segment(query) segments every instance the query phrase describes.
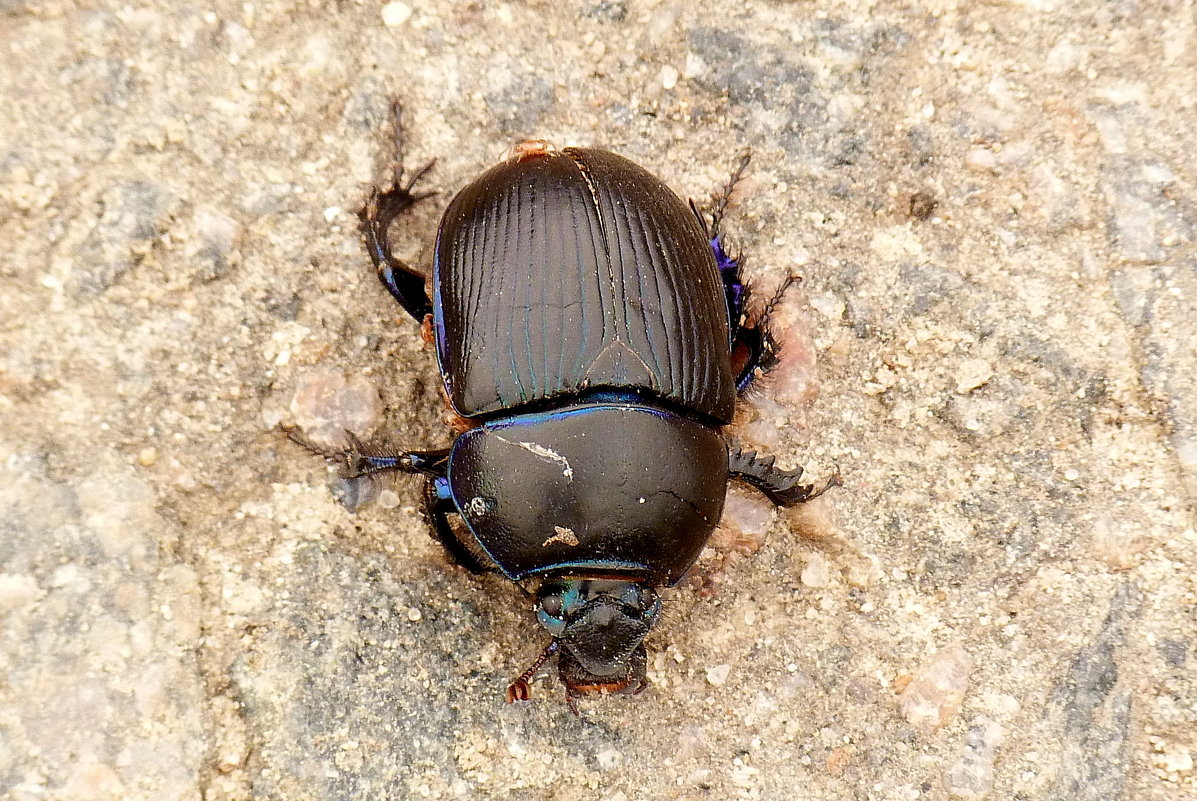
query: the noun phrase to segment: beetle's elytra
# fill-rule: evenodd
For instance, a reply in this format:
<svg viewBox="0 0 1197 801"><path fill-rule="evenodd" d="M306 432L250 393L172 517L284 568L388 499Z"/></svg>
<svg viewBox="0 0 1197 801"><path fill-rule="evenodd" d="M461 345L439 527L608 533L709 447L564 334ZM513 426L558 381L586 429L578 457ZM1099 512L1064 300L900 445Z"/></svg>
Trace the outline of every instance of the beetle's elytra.
<svg viewBox="0 0 1197 801"><path fill-rule="evenodd" d="M397 471L424 475L425 510L435 534L455 561L473 572L496 572L535 590L537 619L552 637L539 659L508 688L508 701L528 699L530 678L554 654L571 708L577 696L593 691L636 692L646 686L644 639L661 614L660 589L676 583L694 562L720 518L729 479L744 480L781 506L802 503L826 490L800 483L801 471L779 471L772 461L728 444L721 430L732 420L738 395L776 362L778 348L768 329L769 304L753 312L738 261L725 252L719 229L727 192L718 199L709 218L681 200L653 175L623 157L596 148L554 150L544 142L529 142L459 191L440 220L430 298L423 275L394 257L387 237L391 221L425 196L412 191L430 164L405 181L400 167L389 190L373 193L361 215L367 248L382 283L413 318L431 329L447 400L464 428L447 450L386 453L354 443L340 452L317 450L354 477Z"/></svg>

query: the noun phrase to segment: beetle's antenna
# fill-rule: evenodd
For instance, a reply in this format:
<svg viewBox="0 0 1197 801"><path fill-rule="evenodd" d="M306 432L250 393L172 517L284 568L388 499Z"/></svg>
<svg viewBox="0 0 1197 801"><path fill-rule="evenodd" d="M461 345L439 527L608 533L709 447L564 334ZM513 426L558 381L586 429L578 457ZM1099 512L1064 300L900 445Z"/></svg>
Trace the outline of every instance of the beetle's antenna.
<svg viewBox="0 0 1197 801"><path fill-rule="evenodd" d="M510 684L507 689L506 698L508 705L517 701L527 701L531 698L529 683L547 660L559 650L559 640L554 639L524 672Z"/></svg>

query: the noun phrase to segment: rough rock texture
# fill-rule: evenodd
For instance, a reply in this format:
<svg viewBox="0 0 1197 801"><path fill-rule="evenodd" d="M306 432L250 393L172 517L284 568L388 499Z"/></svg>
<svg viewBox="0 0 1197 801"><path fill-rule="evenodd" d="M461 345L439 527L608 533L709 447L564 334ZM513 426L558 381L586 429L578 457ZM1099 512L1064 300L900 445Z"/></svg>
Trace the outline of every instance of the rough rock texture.
<svg viewBox="0 0 1197 801"><path fill-rule="evenodd" d="M469 2L2 2L0 9L0 771L4 801L136 799L916 799L1163 801L1197 797L1197 532L1197 128L1197 20L1192 3L915 2L895 3L680 0ZM531 705L505 706L503 689L544 644L517 589L449 567L418 517L416 484L398 480L369 496L330 492L327 469L274 428L297 417L429 448L449 441L433 361L415 326L377 285L359 244L354 213L386 166L390 98L405 102L411 162L440 157L429 186L440 191L397 233L399 250L426 265L438 211L452 193L522 136L614 147L699 199L720 183L745 148L755 157L727 221L762 294L795 269L806 278L780 311L790 358L744 407L737 435L823 477L838 468L846 485L797 515L779 515L745 492L700 573L670 594L667 620L650 641L650 690L636 698L586 700L572 717L553 679L535 681Z"/></svg>

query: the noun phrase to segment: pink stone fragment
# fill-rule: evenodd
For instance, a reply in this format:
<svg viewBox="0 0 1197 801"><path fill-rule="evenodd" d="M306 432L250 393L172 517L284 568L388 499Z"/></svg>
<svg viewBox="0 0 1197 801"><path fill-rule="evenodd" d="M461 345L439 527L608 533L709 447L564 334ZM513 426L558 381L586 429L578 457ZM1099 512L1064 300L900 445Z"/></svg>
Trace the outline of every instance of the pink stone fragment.
<svg viewBox="0 0 1197 801"><path fill-rule="evenodd" d="M902 714L911 725L923 733L928 734L950 723L959 711L968 688L973 660L960 645L954 644L944 648L922 666L899 696L899 704Z"/></svg>
<svg viewBox="0 0 1197 801"><path fill-rule="evenodd" d="M333 447L344 446L346 431L364 437L377 426L382 412L382 404L376 388L367 378L360 376L348 377L335 369L319 368L307 373L301 378L290 403L290 409L296 423L306 436L315 442Z"/></svg>
<svg viewBox="0 0 1197 801"><path fill-rule="evenodd" d="M726 497L723 515L719 526L712 535L707 545L721 552L735 551L747 554L755 553L764 544L768 526L772 518L773 506L757 492L731 485Z"/></svg>

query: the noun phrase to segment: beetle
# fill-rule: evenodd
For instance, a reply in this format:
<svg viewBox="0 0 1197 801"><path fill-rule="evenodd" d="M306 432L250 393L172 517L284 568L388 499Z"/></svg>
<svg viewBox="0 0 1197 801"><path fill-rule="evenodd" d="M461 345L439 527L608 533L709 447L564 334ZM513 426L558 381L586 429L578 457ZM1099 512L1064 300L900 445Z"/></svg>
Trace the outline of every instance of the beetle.
<svg viewBox="0 0 1197 801"><path fill-rule="evenodd" d="M753 310L739 259L729 254L720 229L729 194L748 162L746 155L708 213L682 201L662 181L624 157L595 147L555 149L543 141L527 141L456 194L439 223L429 295L424 274L394 256L388 232L392 222L430 194L415 191L433 161L406 177L402 165L402 130L395 106L395 172L389 189L374 188L360 215L367 250L381 283L435 345L445 399L460 425L450 448L393 452L351 440L340 450L325 450L291 429L291 438L340 465L347 479L402 472L422 475L424 510L435 536L455 562L475 573L498 572L535 596L535 616L552 639L532 665L508 686L507 702L530 699L529 681L554 654L570 708L587 692L637 693L647 685L645 638L662 616L660 591L677 583L695 562L720 518L729 479L745 482L782 507L809 501L839 481L834 476L819 487L801 482L802 470L785 471L724 437L740 396L778 361L779 348L768 319L793 277L761 308Z"/></svg>

